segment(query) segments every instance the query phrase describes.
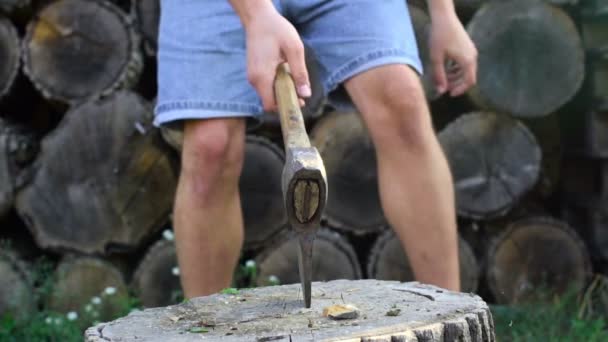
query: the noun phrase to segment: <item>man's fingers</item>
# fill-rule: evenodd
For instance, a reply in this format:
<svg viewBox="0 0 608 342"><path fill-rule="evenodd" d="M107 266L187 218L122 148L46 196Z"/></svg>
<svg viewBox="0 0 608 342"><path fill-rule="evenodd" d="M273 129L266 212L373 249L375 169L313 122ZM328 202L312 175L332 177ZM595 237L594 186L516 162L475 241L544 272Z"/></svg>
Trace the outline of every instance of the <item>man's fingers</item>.
<svg viewBox="0 0 608 342"><path fill-rule="evenodd" d="M436 85L437 91L439 94L443 94L447 90L448 84L446 75L444 62L444 58L443 54L437 53L431 57L433 66L433 74Z"/></svg>
<svg viewBox="0 0 608 342"><path fill-rule="evenodd" d="M269 112L276 111L276 101L274 97L274 78L275 74L274 70L269 70L255 69L248 72L248 77L249 81L256 90L262 101L263 106L265 111Z"/></svg>
<svg viewBox="0 0 608 342"><path fill-rule="evenodd" d="M310 97L312 93L308 73L305 61L305 51L302 42L298 42L291 45L285 49L284 54L287 60L293 78L295 83L297 92L300 97L305 98Z"/></svg>

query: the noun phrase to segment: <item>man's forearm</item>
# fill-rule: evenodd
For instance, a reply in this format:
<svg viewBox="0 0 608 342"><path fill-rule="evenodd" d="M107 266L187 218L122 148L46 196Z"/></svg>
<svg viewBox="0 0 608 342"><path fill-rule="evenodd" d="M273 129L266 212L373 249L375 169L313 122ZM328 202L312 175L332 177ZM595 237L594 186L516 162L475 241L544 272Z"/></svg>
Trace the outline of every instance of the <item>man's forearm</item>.
<svg viewBox="0 0 608 342"><path fill-rule="evenodd" d="M245 28L251 20L261 11L275 10L274 6L271 0L228 0L241 20Z"/></svg>
<svg viewBox="0 0 608 342"><path fill-rule="evenodd" d="M427 0L427 4L431 18L436 18L443 17L447 15L455 15L455 9L453 0Z"/></svg>

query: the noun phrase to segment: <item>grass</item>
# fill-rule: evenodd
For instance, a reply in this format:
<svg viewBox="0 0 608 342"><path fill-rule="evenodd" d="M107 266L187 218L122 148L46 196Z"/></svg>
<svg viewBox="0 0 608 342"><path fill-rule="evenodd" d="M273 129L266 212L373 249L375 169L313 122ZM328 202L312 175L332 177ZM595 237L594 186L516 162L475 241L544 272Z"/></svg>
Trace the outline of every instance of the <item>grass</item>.
<svg viewBox="0 0 608 342"><path fill-rule="evenodd" d="M597 277L583 294L570 293L559 297L549 298L545 295L540 295L538 301L513 307L495 305L491 306L495 324L496 333L498 341L530 342L543 341L568 342L572 341L599 342L608 341L608 281L602 277Z"/></svg>

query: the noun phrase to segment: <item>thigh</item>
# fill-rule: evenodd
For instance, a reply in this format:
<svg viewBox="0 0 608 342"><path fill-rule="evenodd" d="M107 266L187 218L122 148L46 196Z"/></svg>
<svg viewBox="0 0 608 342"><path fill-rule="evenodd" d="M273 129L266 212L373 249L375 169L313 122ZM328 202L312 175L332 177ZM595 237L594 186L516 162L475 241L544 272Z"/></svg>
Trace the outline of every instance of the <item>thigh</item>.
<svg viewBox="0 0 608 342"><path fill-rule="evenodd" d="M410 66L420 74L422 69L410 16L405 0L290 0L289 5L291 14L305 42L312 47L322 67L325 91L330 92L347 79L372 68L389 64L405 64Z"/></svg>
<svg viewBox="0 0 608 342"><path fill-rule="evenodd" d="M157 126L176 120L226 117L237 117L257 115L262 113L261 103L253 88L247 80L246 67L245 35L241 22L227 0L202 1L198 0L162 0L159 32L158 61L158 96L155 111L155 122Z"/></svg>

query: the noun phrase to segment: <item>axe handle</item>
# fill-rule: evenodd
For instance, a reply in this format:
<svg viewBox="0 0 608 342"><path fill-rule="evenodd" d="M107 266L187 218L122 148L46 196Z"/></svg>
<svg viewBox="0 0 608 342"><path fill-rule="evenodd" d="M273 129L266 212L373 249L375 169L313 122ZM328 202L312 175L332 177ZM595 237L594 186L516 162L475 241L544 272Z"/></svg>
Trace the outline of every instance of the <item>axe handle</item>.
<svg viewBox="0 0 608 342"><path fill-rule="evenodd" d="M274 83L275 98L277 103L283 137L286 150L291 147L311 147L310 142L306 130L295 86L288 67L287 63L281 63L277 69L276 77Z"/></svg>

